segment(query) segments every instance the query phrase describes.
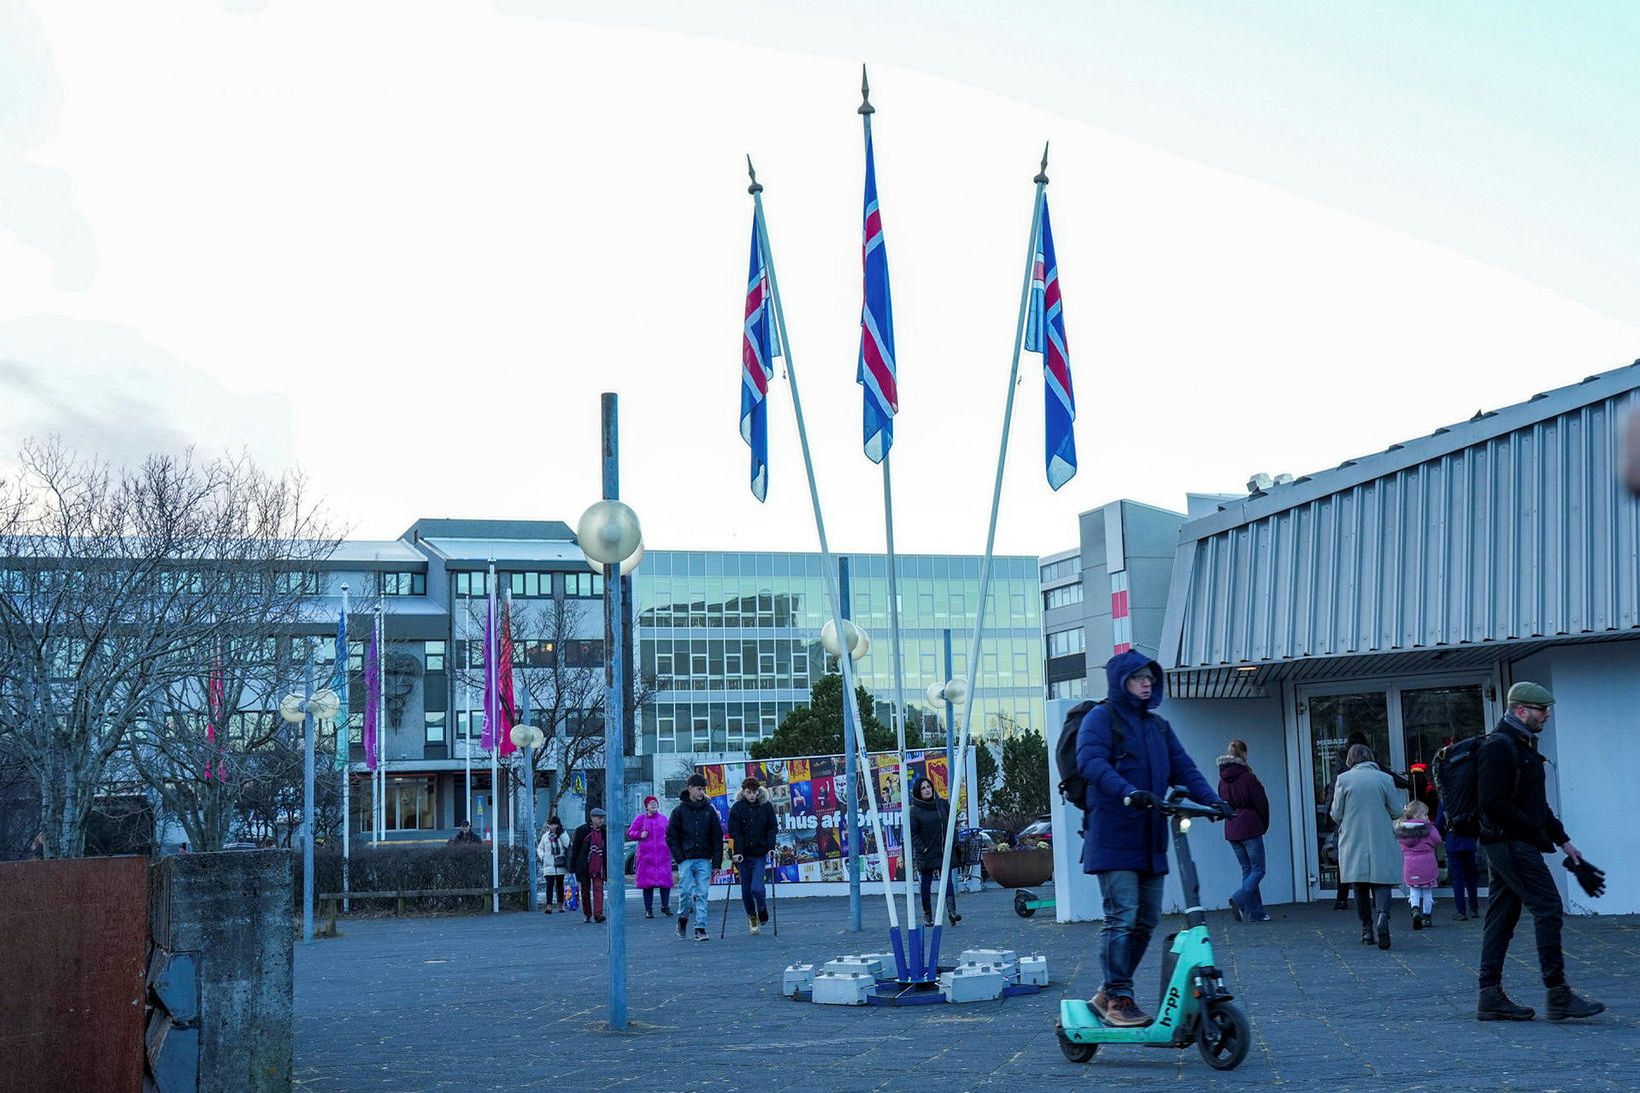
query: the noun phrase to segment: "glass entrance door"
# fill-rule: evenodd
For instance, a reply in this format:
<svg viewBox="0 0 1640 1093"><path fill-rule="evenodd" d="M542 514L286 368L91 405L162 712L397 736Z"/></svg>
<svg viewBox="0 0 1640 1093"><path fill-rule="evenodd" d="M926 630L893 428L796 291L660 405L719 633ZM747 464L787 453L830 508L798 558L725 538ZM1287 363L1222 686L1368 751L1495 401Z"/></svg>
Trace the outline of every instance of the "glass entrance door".
<svg viewBox="0 0 1640 1093"><path fill-rule="evenodd" d="M1345 753L1353 743L1369 746L1379 766L1397 775L1406 795L1425 801L1433 817L1439 804L1430 771L1434 756L1446 743L1485 732L1494 716L1486 679L1469 679L1432 684L1320 685L1299 690L1300 729L1310 758L1305 800L1315 822L1307 832L1310 898L1321 898L1336 891L1338 880L1337 831L1330 817L1336 779L1344 768ZM1442 886L1446 883L1443 859Z"/></svg>
<svg viewBox="0 0 1640 1093"><path fill-rule="evenodd" d="M1334 892L1338 885L1337 830L1330 816L1336 778L1345 768L1345 753L1353 743L1362 743L1372 748L1376 756L1385 757L1390 750L1389 704L1386 691L1376 690L1337 694L1314 695L1307 702L1312 762L1312 800L1315 819L1314 861L1311 873L1313 887Z"/></svg>

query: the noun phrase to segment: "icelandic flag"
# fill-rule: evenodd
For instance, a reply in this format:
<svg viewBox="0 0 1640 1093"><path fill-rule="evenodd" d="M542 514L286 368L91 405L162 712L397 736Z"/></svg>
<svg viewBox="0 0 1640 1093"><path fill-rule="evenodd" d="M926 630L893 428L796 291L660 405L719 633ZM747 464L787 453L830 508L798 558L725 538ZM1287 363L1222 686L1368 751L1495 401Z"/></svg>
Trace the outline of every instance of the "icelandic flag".
<svg viewBox="0 0 1640 1093"><path fill-rule="evenodd" d="M1039 237L1034 267L1025 348L1043 354L1045 385L1045 439L1047 480L1052 489L1057 490L1077 473L1077 462L1073 429L1075 407L1057 267L1047 201L1043 196Z"/></svg>
<svg viewBox="0 0 1640 1093"><path fill-rule="evenodd" d="M366 708L364 713L363 740L366 767L371 770L377 769L380 757L380 734L383 728L378 722L378 713L382 692L380 638L379 627L375 627L366 653L364 668L366 679Z"/></svg>
<svg viewBox="0 0 1640 1093"><path fill-rule="evenodd" d="M497 663L496 634L496 602L493 586L487 604L482 653L485 673L483 697L484 721L481 738L481 746L486 751L495 751L497 744L497 730L501 719L499 698L495 668Z"/></svg>
<svg viewBox="0 0 1640 1093"><path fill-rule="evenodd" d="M893 420L898 408L892 310L886 253L879 211L872 142L868 133L866 144L866 167L863 216L862 262L863 266L863 301L861 315L861 339L856 381L863 387L863 434L865 455L878 464L888 455L893 442Z"/></svg>
<svg viewBox="0 0 1640 1093"><path fill-rule="evenodd" d="M761 502L765 500L768 482L767 424L766 413L768 388L774 377L772 360L782 354L775 328L769 282L762 255L762 243L757 219L754 214L743 335L743 356L740 427L741 438L751 449L750 487L753 494Z"/></svg>
<svg viewBox="0 0 1640 1093"><path fill-rule="evenodd" d="M337 748L336 761L338 769L346 769L349 761L349 737L348 714L349 697L348 680L349 654L346 612L340 612L335 643L335 672L333 688L340 702L340 725L337 732Z"/></svg>

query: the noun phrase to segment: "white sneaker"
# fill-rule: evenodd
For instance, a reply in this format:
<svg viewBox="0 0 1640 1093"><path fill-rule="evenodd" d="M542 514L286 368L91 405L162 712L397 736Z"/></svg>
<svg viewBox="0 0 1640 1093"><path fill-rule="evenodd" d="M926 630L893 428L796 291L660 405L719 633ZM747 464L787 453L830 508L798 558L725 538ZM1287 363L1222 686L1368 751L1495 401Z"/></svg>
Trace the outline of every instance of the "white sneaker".
<svg viewBox="0 0 1640 1093"><path fill-rule="evenodd" d="M710 940L706 930L702 928L696 928L693 935L693 940L697 942L705 942Z"/></svg>
<svg viewBox="0 0 1640 1093"><path fill-rule="evenodd" d="M756 935L760 934L760 923L758 919L755 915L748 915L749 930L752 935Z"/></svg>

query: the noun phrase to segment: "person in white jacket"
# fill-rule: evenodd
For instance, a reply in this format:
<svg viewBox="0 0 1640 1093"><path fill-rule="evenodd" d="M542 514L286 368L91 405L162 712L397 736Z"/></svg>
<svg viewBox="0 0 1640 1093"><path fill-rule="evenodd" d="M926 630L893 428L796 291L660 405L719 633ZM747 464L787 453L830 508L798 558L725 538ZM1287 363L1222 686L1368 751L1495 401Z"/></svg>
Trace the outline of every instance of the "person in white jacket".
<svg viewBox="0 0 1640 1093"><path fill-rule="evenodd" d="M565 911L565 880L570 842L560 821L555 816L550 819L537 844L536 849L540 871L544 884L542 899L543 913L550 914L555 908L560 912Z"/></svg>

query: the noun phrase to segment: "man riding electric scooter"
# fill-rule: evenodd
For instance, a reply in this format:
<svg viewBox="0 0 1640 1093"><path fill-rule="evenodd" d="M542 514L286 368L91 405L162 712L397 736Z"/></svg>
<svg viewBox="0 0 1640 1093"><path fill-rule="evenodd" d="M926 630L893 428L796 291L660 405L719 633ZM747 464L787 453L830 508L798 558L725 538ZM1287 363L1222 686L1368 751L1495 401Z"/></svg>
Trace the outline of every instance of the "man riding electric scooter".
<svg viewBox="0 0 1640 1093"><path fill-rule="evenodd" d="M1180 744L1167 722L1153 712L1163 699L1161 666L1140 653L1129 650L1110 659L1106 665L1109 695L1085 716L1077 740L1077 766L1087 785L1082 869L1098 877L1104 904L1104 923L1100 938L1101 986L1089 1005L1105 1025L1121 1028L1144 1027L1152 1022L1134 1001L1133 978L1160 918L1164 879L1168 871L1168 821L1160 808L1173 785L1182 787L1191 799L1227 818L1234 810L1219 798Z"/></svg>

